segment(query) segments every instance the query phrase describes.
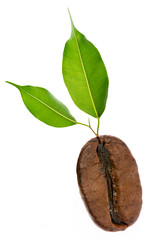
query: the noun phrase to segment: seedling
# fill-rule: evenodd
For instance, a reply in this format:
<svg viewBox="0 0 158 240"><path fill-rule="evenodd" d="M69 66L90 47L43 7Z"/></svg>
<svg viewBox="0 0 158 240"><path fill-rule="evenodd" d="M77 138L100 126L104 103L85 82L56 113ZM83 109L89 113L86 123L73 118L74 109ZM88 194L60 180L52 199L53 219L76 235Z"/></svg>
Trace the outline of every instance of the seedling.
<svg viewBox="0 0 158 240"><path fill-rule="evenodd" d="M21 86L11 82L6 82L16 87L20 91L23 102L29 111L39 120L53 127L66 127L78 124L87 127L92 130L96 137L90 140L82 149L78 161L77 169L78 181L85 203L95 223L105 230L112 231L116 231L123 230L135 222L140 212L142 201L141 199L142 195L141 187L136 163L127 146L118 138L110 136L99 136L100 118L105 109L108 93L108 88L109 82L106 68L99 52L95 46L81 33L75 27L69 11L72 29L70 39L66 42L63 55L62 71L65 84L72 99L78 108L93 117L97 119L97 125L96 130L92 129L89 118L87 123L78 122L71 114L66 106L52 95L49 91L41 87L27 86Z"/></svg>

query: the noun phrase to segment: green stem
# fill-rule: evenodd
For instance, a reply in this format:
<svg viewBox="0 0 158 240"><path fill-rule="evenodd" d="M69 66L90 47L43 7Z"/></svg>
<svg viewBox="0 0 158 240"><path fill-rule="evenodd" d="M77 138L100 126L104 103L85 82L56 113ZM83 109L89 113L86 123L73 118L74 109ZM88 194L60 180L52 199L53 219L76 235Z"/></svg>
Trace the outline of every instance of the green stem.
<svg viewBox="0 0 158 240"><path fill-rule="evenodd" d="M99 132L100 120L98 116L97 121L98 119L97 131L97 135L99 135Z"/></svg>
<svg viewBox="0 0 158 240"><path fill-rule="evenodd" d="M88 127L96 136L97 138L98 136L98 134L94 131L90 125L91 124L88 125L83 123L77 122L75 123L78 124Z"/></svg>

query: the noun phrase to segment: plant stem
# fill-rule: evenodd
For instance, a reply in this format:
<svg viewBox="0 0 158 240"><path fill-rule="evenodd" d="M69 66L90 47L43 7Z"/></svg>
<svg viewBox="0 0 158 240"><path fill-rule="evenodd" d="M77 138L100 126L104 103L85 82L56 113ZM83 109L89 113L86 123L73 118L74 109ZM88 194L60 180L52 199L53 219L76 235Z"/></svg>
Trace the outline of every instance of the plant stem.
<svg viewBox="0 0 158 240"><path fill-rule="evenodd" d="M99 135L99 132L100 120L98 116L97 121L98 119L97 131L97 135Z"/></svg>
<svg viewBox="0 0 158 240"><path fill-rule="evenodd" d="M88 125L83 123L77 122L75 123L78 124L88 127L96 136L97 137L98 137L98 133L95 132L90 125L91 124Z"/></svg>

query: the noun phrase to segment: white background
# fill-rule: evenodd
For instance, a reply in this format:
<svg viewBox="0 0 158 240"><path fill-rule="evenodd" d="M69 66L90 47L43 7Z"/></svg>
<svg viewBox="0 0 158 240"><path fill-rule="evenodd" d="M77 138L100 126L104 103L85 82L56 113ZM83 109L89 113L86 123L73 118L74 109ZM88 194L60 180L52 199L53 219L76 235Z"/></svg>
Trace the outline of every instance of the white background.
<svg viewBox="0 0 158 240"><path fill-rule="evenodd" d="M0 240L31 240L70 239L106 239L110 240L141 239L153 235L152 239L157 239L157 218L158 212L157 208L158 196L157 186L158 180L158 144L157 139L158 129L157 125L158 121L157 109L158 98L157 94L158 88L158 1L149 0L139 0L69 1L29 0L25 1L11 0L0 0ZM128 145L137 161L143 189L143 207L138 221L124 232L111 233L103 231L94 224L88 214L80 197L76 175L76 165L78 156L82 146L94 135L88 128L81 126L75 126L61 129L51 128L33 117L24 106L18 90L5 83L5 81L12 81L18 84L39 86L47 88L51 92L67 106L78 121L87 123L87 115L80 111L73 103L64 84L61 70L64 45L70 35L71 27L67 8L69 6L76 28L80 31L98 48L106 65L110 82L109 95L105 112L101 118L100 134L109 134L119 137ZM92 120L93 127L96 128L96 120Z"/></svg>

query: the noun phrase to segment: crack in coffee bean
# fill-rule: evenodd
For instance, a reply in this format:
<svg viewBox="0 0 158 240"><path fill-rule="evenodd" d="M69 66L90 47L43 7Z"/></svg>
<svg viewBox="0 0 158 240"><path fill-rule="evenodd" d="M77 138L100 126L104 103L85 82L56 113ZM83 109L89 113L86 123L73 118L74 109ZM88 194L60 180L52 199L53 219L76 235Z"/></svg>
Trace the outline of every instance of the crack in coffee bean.
<svg viewBox="0 0 158 240"><path fill-rule="evenodd" d="M101 163L103 170L104 168L105 173L105 177L107 181L108 193L109 203L109 207L111 219L113 223L120 225L127 225L127 224L119 220L119 214L117 210L116 200L114 200L114 197L117 197L117 193L116 190L113 189L116 188L116 182L114 177L112 174L112 169L113 165L110 160L110 153L106 148L104 144L98 143L97 150L97 154Z"/></svg>

